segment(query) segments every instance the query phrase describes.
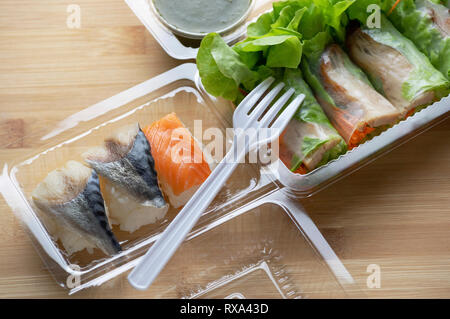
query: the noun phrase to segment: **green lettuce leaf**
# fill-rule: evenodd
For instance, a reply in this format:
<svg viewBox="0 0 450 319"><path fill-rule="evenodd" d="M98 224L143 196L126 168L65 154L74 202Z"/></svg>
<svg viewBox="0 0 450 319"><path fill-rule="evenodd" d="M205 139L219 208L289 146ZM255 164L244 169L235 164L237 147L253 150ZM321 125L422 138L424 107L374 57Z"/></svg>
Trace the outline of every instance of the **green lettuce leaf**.
<svg viewBox="0 0 450 319"><path fill-rule="evenodd" d="M279 44L269 48L268 52L266 65L269 67L276 67L297 68L301 60L302 52L302 45L298 37L289 37L287 40Z"/></svg>
<svg viewBox="0 0 450 319"><path fill-rule="evenodd" d="M333 0L314 0L299 25L299 31L303 36L303 40L304 44L303 49L303 54L308 57L315 59L320 55L328 44L336 41L340 43L343 43L345 39L345 31L348 20L346 12L351 5L356 1L352 0L345 0L341 1Z"/></svg>
<svg viewBox="0 0 450 319"><path fill-rule="evenodd" d="M289 5L285 5L287 6L283 7L274 23L271 24L271 29L275 29L279 27L287 27L293 19L295 15L295 11L296 11L294 7Z"/></svg>
<svg viewBox="0 0 450 319"><path fill-rule="evenodd" d="M215 96L220 96L230 100L235 100L239 94L239 85L243 84L246 89L252 89L259 77L257 73L253 71L243 62L238 53L228 46L219 35L215 33L210 33L202 40L197 57L197 64L202 82L206 90L211 94Z"/></svg>
<svg viewBox="0 0 450 319"><path fill-rule="evenodd" d="M267 33L271 30L271 26L273 22L273 12L269 12L263 14L258 18L256 22L250 24L247 29L247 36L250 37L258 37L262 36Z"/></svg>
<svg viewBox="0 0 450 319"><path fill-rule="evenodd" d="M305 98L301 106L296 113L294 117L301 121L310 122L326 125L328 127L332 129L337 133L314 96L314 95L307 83L304 81L302 73L299 69L292 70L292 69L285 70L283 81L289 88L293 88L295 91L295 95L305 94Z"/></svg>
<svg viewBox="0 0 450 319"><path fill-rule="evenodd" d="M306 136L303 138L302 149L303 150L301 150L303 154L308 154L327 142L327 140L318 138L308 137L310 136Z"/></svg>
<svg viewBox="0 0 450 319"><path fill-rule="evenodd" d="M241 98L240 87L250 91L259 81L265 79L261 76L268 74L267 70L260 67L275 68L289 68L294 69L299 67L303 55L318 55L335 36L340 41L344 41L345 27L348 21L345 11L353 4L355 0L288 0L273 3L273 10L260 16L256 22L250 24L247 29L248 37L231 48L216 34L209 35L202 40L197 57L197 63L204 88L211 94L235 101Z"/></svg>
<svg viewBox="0 0 450 319"><path fill-rule="evenodd" d="M324 10L324 18L328 25L332 28L334 37L338 42L343 43L345 40L346 24L347 26L348 20L345 11L356 1L352 1L333 1L333 6L326 5L323 0L322 2L324 6L323 12Z"/></svg>
<svg viewBox="0 0 450 319"><path fill-rule="evenodd" d="M366 25L366 24L368 20L369 16L373 14L373 12L369 10L368 9L370 5L378 5L382 11L389 10L389 8L386 8L386 4L384 0L357 0L349 7L347 11L348 17L352 20L358 20L362 25Z"/></svg>
<svg viewBox="0 0 450 319"><path fill-rule="evenodd" d="M281 30L273 30L273 31L263 36L255 38L249 38L233 47L237 53L259 52L266 57L266 61L265 65L269 67L276 67L297 68L300 62L302 54L302 44L298 36L290 34L288 32ZM247 61L247 66L252 67L248 62Z"/></svg>

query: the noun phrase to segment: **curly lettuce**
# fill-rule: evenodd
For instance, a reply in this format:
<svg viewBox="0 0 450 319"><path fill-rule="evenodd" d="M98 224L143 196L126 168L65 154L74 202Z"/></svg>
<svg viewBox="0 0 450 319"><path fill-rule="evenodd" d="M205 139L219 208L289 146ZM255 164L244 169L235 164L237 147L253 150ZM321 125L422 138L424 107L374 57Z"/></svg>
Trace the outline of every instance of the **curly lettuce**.
<svg viewBox="0 0 450 319"><path fill-rule="evenodd" d="M197 64L202 82L206 90L211 94L215 96L221 96L226 99L233 100L237 99L240 93L239 88L241 84L248 89L252 89L258 79L257 73L253 71L244 63L239 54L229 47L219 35L215 33L210 33L202 41L201 47L197 56Z"/></svg>
<svg viewBox="0 0 450 319"><path fill-rule="evenodd" d="M220 96L233 101L239 101L242 97L241 89L249 91L272 72L272 68L286 68L295 69L299 67L303 55L308 54L316 44L316 35L320 33L329 37L335 37L343 43L345 36L345 27L348 19L344 11L356 0L288 0L273 3L273 10L260 16L256 22L250 24L247 29L247 38L232 47L228 47L218 34L210 34L202 40L197 57L197 64L203 85L208 92L215 96Z"/></svg>

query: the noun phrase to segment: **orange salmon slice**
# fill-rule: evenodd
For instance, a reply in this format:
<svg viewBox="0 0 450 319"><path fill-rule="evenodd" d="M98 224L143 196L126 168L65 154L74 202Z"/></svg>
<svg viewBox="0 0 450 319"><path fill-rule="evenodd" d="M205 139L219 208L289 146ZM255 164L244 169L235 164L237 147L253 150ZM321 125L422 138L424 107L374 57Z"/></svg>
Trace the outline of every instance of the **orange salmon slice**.
<svg viewBox="0 0 450 319"><path fill-rule="evenodd" d="M170 113L159 120L144 128L143 131L148 140L151 147L151 152L155 162L155 168L163 187L168 186L171 188L174 195L178 195L194 187L201 185L207 178L211 172L210 167L200 147L189 131L178 118L175 113Z"/></svg>

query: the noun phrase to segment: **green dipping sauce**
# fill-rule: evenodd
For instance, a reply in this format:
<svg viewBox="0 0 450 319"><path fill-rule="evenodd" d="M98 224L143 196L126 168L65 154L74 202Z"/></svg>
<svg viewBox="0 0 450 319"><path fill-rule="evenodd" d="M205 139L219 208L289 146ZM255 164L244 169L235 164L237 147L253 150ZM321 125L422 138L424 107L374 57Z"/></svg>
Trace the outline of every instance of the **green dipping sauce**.
<svg viewBox="0 0 450 319"><path fill-rule="evenodd" d="M221 31L230 27L241 19L246 13L252 0L153 0L154 6L162 18L170 25L182 31L193 33L205 33Z"/></svg>

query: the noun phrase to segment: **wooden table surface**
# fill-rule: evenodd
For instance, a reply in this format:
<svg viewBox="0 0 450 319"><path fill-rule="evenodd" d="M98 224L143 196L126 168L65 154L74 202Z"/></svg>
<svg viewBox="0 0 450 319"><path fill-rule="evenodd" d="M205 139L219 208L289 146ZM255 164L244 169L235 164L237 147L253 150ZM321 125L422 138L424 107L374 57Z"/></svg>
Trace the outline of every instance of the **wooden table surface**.
<svg viewBox="0 0 450 319"><path fill-rule="evenodd" d="M361 290L360 297L413 298L450 298L450 121L446 120L432 129L316 195L301 202L326 239L355 279ZM30 125L34 125L43 119L55 123L71 114L182 63L167 56L123 1L103 0L76 0L81 9L81 29L69 29L66 24L68 5L75 1L58 0L24 1L2 0L0 6L0 166L16 157L33 151L33 139L26 137ZM21 224L17 221L2 198L0 202L0 297L67 297L67 292L56 285L35 251ZM96 288L94 293L80 293L74 297L150 297L122 283L120 289ZM368 289L366 285L368 264L378 264L381 270L381 288Z"/></svg>

